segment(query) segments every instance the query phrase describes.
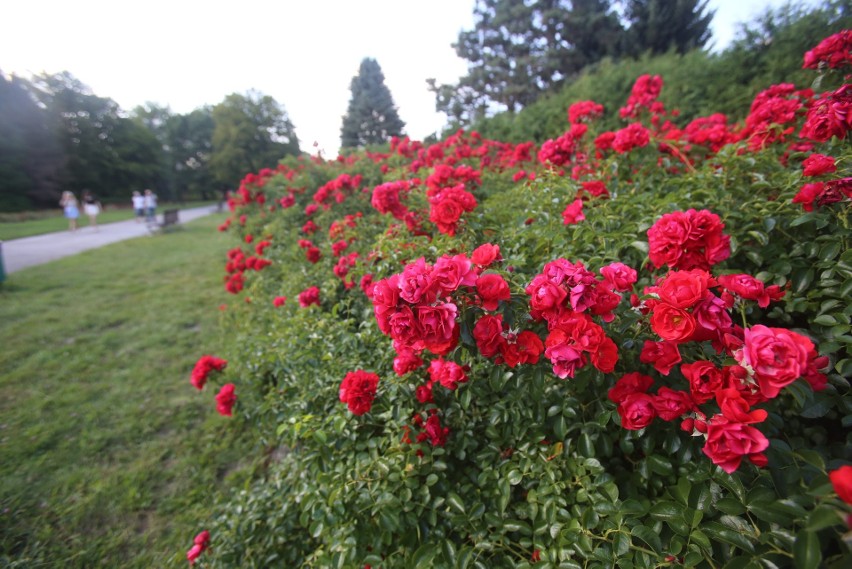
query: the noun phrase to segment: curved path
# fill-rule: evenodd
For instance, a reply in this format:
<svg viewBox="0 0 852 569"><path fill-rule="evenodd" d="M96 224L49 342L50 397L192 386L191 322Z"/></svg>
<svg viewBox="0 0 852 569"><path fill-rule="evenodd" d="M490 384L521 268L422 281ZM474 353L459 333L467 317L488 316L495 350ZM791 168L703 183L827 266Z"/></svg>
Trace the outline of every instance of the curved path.
<svg viewBox="0 0 852 569"><path fill-rule="evenodd" d="M96 230L89 227L83 227L74 232L64 231L5 241L0 246L0 253L7 274L32 266L37 265L123 240L144 236L152 234L145 223L139 223L134 219L99 225ZM216 212L217 205L179 210L179 224ZM162 221L162 213L157 216L158 221Z"/></svg>

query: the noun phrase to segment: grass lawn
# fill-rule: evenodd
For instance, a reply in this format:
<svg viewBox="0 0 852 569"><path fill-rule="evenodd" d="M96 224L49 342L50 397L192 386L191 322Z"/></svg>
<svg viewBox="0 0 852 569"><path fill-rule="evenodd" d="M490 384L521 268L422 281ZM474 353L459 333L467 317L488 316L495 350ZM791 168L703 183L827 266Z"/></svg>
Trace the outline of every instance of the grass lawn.
<svg viewBox="0 0 852 569"><path fill-rule="evenodd" d="M211 511L213 497L248 470L250 449L242 448L236 423L215 413L215 383L199 393L188 381L195 360L204 353L216 354L221 342L218 307L227 297L221 282L225 251L232 243L214 229L224 218L214 214L186 225L185 229L149 238L130 240L9 275L0 292L0 567L186 567L185 552Z"/></svg>
<svg viewBox="0 0 852 569"><path fill-rule="evenodd" d="M0 214L0 241L8 240L54 232L64 231L68 230L68 221L63 215L60 209L35 212L23 212L19 214ZM108 206L97 218L98 225L114 222L134 219L134 211L129 208L114 208ZM215 201L181 203L176 204L161 202L158 206L157 211L160 215L166 209L178 208L185 209L207 205L216 205ZM78 227L84 228L88 226L88 218L82 212L78 220Z"/></svg>

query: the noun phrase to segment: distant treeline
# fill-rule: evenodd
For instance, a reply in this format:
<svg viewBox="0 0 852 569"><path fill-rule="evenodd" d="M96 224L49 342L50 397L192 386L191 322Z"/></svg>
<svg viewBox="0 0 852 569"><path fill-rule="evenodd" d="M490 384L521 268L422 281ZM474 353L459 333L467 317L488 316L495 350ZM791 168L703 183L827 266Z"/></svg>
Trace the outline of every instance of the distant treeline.
<svg viewBox="0 0 852 569"><path fill-rule="evenodd" d="M236 186L245 173L276 163L284 156L300 154L299 143L285 109L270 97L255 92L229 95L216 106L199 108L187 114L173 114L169 108L150 104L125 112L111 99L97 96L84 84L67 72L26 78L0 72L0 213L57 206L61 191L91 191L103 202L129 203L131 191L150 188L165 200L211 199Z"/></svg>
<svg viewBox="0 0 852 569"><path fill-rule="evenodd" d="M639 57L606 58L587 66L572 80L553 92L547 93L517 112L503 112L455 123L453 127L474 128L487 138L517 142L531 140L539 142L560 136L567 128L566 109L576 100L593 100L609 109L617 109L623 105L636 78L643 74L660 75L665 82L660 99L668 108L677 108L680 113L678 123L686 124L694 118L718 112L725 113L731 121L743 119L755 94L773 84L792 83L801 88L813 87L813 71L802 69L802 55L826 37L841 30L852 28L852 1L836 0L809 7L788 4L776 10L768 10L754 21L741 26L734 42L723 51L693 50L682 53L673 48L662 54L652 55L650 50ZM607 113L603 128L615 129L623 127L616 113Z"/></svg>
<svg viewBox="0 0 852 569"><path fill-rule="evenodd" d="M455 51L470 62L469 73L453 85L439 85L428 79L436 98L436 108L449 116L448 133L460 127L476 129L484 136L500 140L540 142L560 135L566 128L565 111L572 101L592 99L611 110L623 104L635 79L642 74L661 74L665 83L661 99L667 105L675 101L684 121L713 112L725 112L734 121L759 90L784 80L806 88L813 76L802 70L802 54L827 35L852 27L852 0L827 0L816 8L790 4L743 25L735 42L719 54L707 50L712 12L700 0L629 0L620 15L609 0L562 1L478 0L474 8L475 28L460 32ZM125 112L111 99L98 96L68 72L24 78L0 73L0 212L56 207L61 190L92 191L104 202L127 202L131 191L152 188L163 199L213 198L237 185L244 174L275 165L283 156L300 154L298 138L283 106L268 96L253 92L228 95L221 103L184 114L173 114L168 107L149 104ZM347 118L360 109L357 88L362 75L369 77L370 98L381 102L382 118L396 112L377 63L376 69L353 78L353 96ZM377 142L360 131L349 138L344 119L343 147ZM382 127L383 137L398 131Z"/></svg>

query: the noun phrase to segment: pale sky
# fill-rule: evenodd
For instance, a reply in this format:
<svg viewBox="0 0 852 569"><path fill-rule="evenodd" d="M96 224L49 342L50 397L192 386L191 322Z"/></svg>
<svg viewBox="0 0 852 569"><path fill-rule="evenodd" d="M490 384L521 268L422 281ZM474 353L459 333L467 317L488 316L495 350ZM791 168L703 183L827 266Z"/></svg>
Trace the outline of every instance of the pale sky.
<svg viewBox="0 0 852 569"><path fill-rule="evenodd" d="M114 99L125 111L149 101L169 106L174 113L187 113L201 106L218 104L229 94L255 90L272 97L286 108L304 150L315 154L314 141L327 157L337 156L341 121L349 103L350 82L364 56L378 60L409 136L419 140L442 128L446 118L434 110L435 101L424 80L433 76L441 83L453 83L466 72L466 63L457 57L451 46L462 29L472 29L474 0L301 0L241 0L237 2L212 2L208 0L150 0L134 3L111 0L5 0L0 3L0 71L22 75L68 71L100 96ZM710 7L717 10L712 29L717 49L726 46L733 37L736 23L750 20L767 6L780 6L785 0L710 0Z"/></svg>

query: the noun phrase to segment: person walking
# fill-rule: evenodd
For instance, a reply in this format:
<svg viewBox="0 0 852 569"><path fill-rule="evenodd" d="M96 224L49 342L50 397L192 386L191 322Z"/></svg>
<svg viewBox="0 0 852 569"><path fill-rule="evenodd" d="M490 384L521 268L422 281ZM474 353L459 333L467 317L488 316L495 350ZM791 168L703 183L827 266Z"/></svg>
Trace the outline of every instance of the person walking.
<svg viewBox="0 0 852 569"><path fill-rule="evenodd" d="M97 217L102 209L102 207L100 203L90 191L86 190L83 193L82 197L84 213L89 217L89 226L94 228L97 232Z"/></svg>
<svg viewBox="0 0 852 569"><path fill-rule="evenodd" d="M135 215L136 222L140 224L145 216L145 199L143 195L138 191L133 191L132 196L132 203Z"/></svg>
<svg viewBox="0 0 852 569"><path fill-rule="evenodd" d="M69 223L69 231L76 231L77 227L77 220L79 216L78 201L72 192L68 191L63 191L59 204L63 207L63 212Z"/></svg>
<svg viewBox="0 0 852 569"><path fill-rule="evenodd" d="M146 222L154 222L156 219L157 196L150 189L146 189L144 193L144 206L146 214Z"/></svg>

